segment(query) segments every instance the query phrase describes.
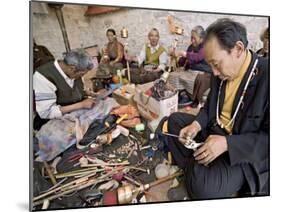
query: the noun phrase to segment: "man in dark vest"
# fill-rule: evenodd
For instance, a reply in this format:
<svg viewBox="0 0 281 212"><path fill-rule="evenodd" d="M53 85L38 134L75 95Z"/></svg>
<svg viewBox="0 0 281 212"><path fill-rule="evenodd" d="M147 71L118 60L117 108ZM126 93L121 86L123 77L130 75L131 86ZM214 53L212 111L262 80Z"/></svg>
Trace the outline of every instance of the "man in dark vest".
<svg viewBox="0 0 281 212"><path fill-rule="evenodd" d="M185 139L168 138L168 146L173 156L174 161L184 170L187 184L187 188L190 198L195 199L230 197L235 194L252 195L269 195L269 181L268 183L269 167L269 71L268 60L247 49L248 41L245 27L241 24L228 19L219 19L208 27L204 43L204 51L206 60L212 68L211 87L207 102L196 117L183 113L173 113L168 120L168 129L169 133L178 135L183 138L190 138L198 142L203 142L203 145L194 151L186 148L182 143Z"/></svg>
<svg viewBox="0 0 281 212"><path fill-rule="evenodd" d="M153 81L159 78L162 74L166 67L168 59L167 52L165 48L162 44L159 43L160 36L159 35L159 31L155 28L153 28L149 33L148 35L149 43L146 43L143 47L139 55L137 56L131 56L125 55L126 60L127 60L138 63L139 67L140 68L132 68L131 71L131 80L133 83L140 84Z"/></svg>
<svg viewBox="0 0 281 212"><path fill-rule="evenodd" d="M94 105L94 101L90 98L85 99L83 82L81 77L89 70L91 70L93 66L90 56L86 54L83 50L77 50L66 53L63 60L57 60L45 64L39 67L35 72L33 76L33 87L35 95L36 110L37 114L34 120L34 129L39 130L44 123L51 119L58 118L65 114L78 109L86 108L90 108Z"/></svg>

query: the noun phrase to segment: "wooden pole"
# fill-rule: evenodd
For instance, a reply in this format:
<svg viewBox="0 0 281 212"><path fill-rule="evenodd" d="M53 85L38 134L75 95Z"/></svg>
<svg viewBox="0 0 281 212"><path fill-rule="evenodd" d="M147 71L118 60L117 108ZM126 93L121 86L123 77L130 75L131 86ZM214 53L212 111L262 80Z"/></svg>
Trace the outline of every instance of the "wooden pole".
<svg viewBox="0 0 281 212"><path fill-rule="evenodd" d="M91 172L95 172L101 170L105 170L103 169L97 169L96 167L93 167L89 168L81 169L77 170L63 173L59 173L55 174L55 176L57 179L61 178L74 176L82 174L89 172L89 173Z"/></svg>
<svg viewBox="0 0 281 212"><path fill-rule="evenodd" d="M109 166L120 166L127 165L131 164L127 161L125 161L121 163L110 163L96 164L90 164L80 166L82 167L93 167L102 166L100 167Z"/></svg>
<svg viewBox="0 0 281 212"><path fill-rule="evenodd" d="M171 175L164 177L149 184L149 188L160 184L176 177L179 176L183 175L183 172L180 171L180 172L175 173Z"/></svg>
<svg viewBox="0 0 281 212"><path fill-rule="evenodd" d="M33 198L33 207L44 203L45 199L48 199L50 201L58 198L64 195L71 193L75 191L78 191L88 187L96 183L105 178L110 176L116 172L114 171L112 171L105 175L104 175L97 179L98 178L94 178L89 180L85 183L85 181L82 182L82 186L81 184L72 185L73 183L74 182L79 182L82 178L79 179L69 183L57 188L50 192L48 192L37 197ZM58 193L48 197L47 196L55 192L55 191L59 191L60 189L65 188L68 186L67 190L62 190ZM47 197L46 198L42 200L39 199L45 198L43 197ZM38 200L40 201L35 201Z"/></svg>
<svg viewBox="0 0 281 212"><path fill-rule="evenodd" d="M50 178L51 181L53 185L56 185L57 183L56 179L50 168L49 164L45 161L43 161L43 164L46 169L47 173Z"/></svg>
<svg viewBox="0 0 281 212"><path fill-rule="evenodd" d="M33 201L35 201L43 198L51 194L60 190L64 188L68 188L67 187L79 182L81 182L81 180L86 179L95 175L97 173L92 173L84 177L80 178L68 183L56 188L55 189L42 194L38 196L33 198Z"/></svg>

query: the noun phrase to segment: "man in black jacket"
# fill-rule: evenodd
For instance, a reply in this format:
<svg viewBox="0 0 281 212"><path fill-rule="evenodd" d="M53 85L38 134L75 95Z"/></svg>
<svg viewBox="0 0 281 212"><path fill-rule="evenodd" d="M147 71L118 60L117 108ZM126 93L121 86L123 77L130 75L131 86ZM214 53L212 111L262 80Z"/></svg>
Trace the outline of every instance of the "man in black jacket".
<svg viewBox="0 0 281 212"><path fill-rule="evenodd" d="M183 140L172 137L168 137L168 146L173 156L174 161L184 170L189 196L194 199L230 197L239 192L245 195L269 195L269 189L268 183L269 165L269 81L268 60L260 57L246 48L248 43L245 26L229 19L219 19L208 27L204 44L206 60L212 68L211 88L206 105L202 108L197 117L182 113L173 113L168 120L168 132L184 138L189 137L198 142L205 142L202 146L195 151L185 148L182 144Z"/></svg>

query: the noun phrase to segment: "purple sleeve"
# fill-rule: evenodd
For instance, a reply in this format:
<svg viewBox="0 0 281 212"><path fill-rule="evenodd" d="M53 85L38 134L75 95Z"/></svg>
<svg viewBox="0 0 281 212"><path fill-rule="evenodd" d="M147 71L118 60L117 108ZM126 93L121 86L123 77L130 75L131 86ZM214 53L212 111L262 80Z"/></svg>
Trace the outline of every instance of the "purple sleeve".
<svg viewBox="0 0 281 212"><path fill-rule="evenodd" d="M204 55L203 48L202 48L198 51L200 52L191 52L187 51L187 56L185 57L187 57L189 65L190 64L194 64L198 63L204 59Z"/></svg>
<svg viewBox="0 0 281 212"><path fill-rule="evenodd" d="M178 63L179 67L183 67L184 66L186 61L186 57L180 57Z"/></svg>

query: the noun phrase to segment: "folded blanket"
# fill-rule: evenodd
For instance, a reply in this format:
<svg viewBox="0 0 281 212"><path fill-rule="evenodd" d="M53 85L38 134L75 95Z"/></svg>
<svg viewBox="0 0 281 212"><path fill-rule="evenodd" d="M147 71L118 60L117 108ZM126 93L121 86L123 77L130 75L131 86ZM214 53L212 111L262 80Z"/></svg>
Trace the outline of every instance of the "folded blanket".
<svg viewBox="0 0 281 212"><path fill-rule="evenodd" d="M71 146L76 143L77 139L82 137L87 130L89 126L94 120L101 119L108 115L113 108L119 106L117 102L112 98L107 98L107 99L100 101L91 109L85 109L77 110L65 115L58 119L53 119L49 121L44 125L41 128L35 135L39 142L39 151L35 154L38 156L35 161L49 161L55 158L59 154L63 152ZM79 132L79 135L75 134Z"/></svg>

